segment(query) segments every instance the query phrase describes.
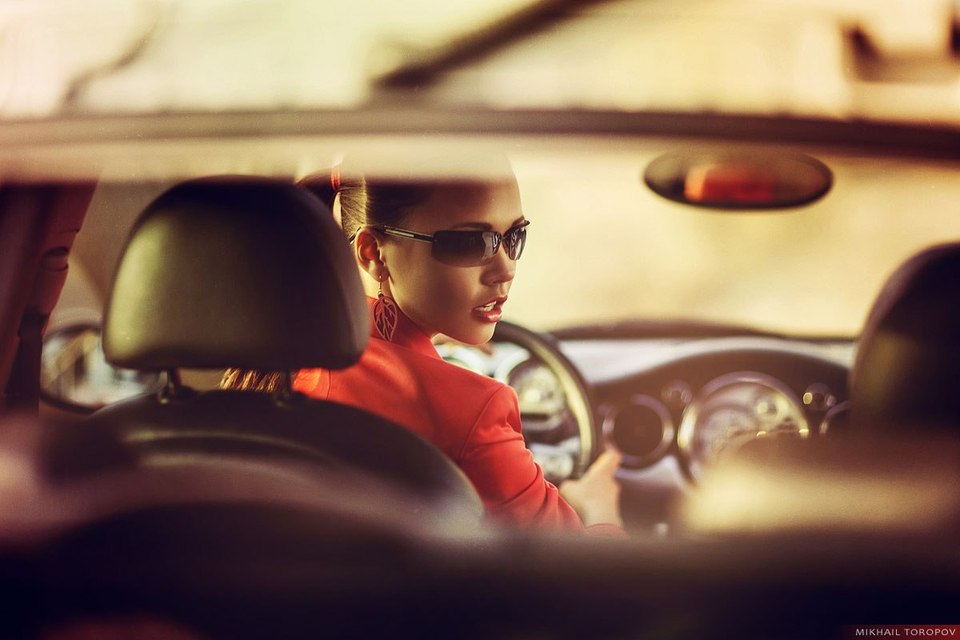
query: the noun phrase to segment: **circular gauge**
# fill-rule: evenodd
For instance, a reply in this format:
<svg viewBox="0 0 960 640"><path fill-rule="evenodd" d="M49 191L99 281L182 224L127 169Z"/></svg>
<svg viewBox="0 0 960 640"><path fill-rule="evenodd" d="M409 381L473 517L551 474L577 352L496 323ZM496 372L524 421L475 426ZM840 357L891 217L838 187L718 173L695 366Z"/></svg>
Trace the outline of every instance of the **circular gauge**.
<svg viewBox="0 0 960 640"><path fill-rule="evenodd" d="M676 409L683 409L690 403L693 397L693 392L688 383L682 380L672 380L662 388L660 396L662 401L667 405Z"/></svg>
<svg viewBox="0 0 960 640"><path fill-rule="evenodd" d="M638 468L647 466L660 459L669 448L674 438L675 430L669 411L660 401L649 396L635 396L625 403L614 407L608 411L603 424L604 433L616 446L623 455L622 464L627 467Z"/></svg>
<svg viewBox="0 0 960 640"><path fill-rule="evenodd" d="M847 400L831 407L829 411L824 415L819 428L820 435L832 434L831 435L846 433L850 429L851 415L851 403Z"/></svg>
<svg viewBox="0 0 960 640"><path fill-rule="evenodd" d="M678 433L678 443L690 475L696 480L700 479L704 470L716 461L732 454L759 439L775 437L807 437L810 432L808 422L796 395L780 381L763 374L748 372L740 372L722 376L705 385L684 413Z"/></svg>
<svg viewBox="0 0 960 640"><path fill-rule="evenodd" d="M540 360L533 357L525 350L518 350L515 354L501 365L495 375L514 389L517 393L524 432L532 436L542 436L559 429L569 422L566 397L562 384L556 374Z"/></svg>
<svg viewBox="0 0 960 640"><path fill-rule="evenodd" d="M517 391L521 413L525 415L547 416L554 415L562 411L565 406L565 398L563 390L555 374L542 364L531 360L527 360L512 370L507 378L507 383Z"/></svg>
<svg viewBox="0 0 960 640"><path fill-rule="evenodd" d="M813 383L805 391L802 397L803 402L810 410L821 413L826 413L836 405L838 401L836 397L827 385L820 383Z"/></svg>

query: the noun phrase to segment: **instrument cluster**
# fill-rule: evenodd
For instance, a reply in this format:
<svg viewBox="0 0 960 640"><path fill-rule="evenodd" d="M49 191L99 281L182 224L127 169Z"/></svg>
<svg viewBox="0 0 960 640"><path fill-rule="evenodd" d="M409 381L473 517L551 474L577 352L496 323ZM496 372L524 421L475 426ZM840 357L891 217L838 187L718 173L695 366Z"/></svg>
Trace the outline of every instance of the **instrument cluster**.
<svg viewBox="0 0 960 640"><path fill-rule="evenodd" d="M685 382L676 379L664 385L657 395L637 394L603 408L603 434L624 454L623 463L624 468L640 469L651 466L669 454L675 454L689 478L698 482L713 464L762 440L777 438L805 438L824 433L845 409L825 384L810 384L800 396L786 383L770 375L751 371L736 371L717 376L695 391Z"/></svg>

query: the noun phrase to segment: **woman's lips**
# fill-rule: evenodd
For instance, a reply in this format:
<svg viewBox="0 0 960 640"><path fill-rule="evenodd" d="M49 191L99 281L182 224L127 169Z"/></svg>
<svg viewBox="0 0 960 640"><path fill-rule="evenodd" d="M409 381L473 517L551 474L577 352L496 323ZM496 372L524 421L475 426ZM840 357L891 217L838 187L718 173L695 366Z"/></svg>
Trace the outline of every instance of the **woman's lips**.
<svg viewBox="0 0 960 640"><path fill-rule="evenodd" d="M496 323L500 321L502 316L502 308L507 299L506 297L499 297L483 305L473 308L473 315L482 322L491 323Z"/></svg>

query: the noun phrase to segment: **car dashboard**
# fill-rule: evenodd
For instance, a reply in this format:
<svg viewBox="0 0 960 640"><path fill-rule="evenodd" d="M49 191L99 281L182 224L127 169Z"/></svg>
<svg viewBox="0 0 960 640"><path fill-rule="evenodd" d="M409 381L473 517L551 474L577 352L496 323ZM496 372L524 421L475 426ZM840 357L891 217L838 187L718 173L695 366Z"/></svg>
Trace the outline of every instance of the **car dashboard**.
<svg viewBox="0 0 960 640"><path fill-rule="evenodd" d="M592 413L593 455L604 446L615 446L623 455L617 477L622 485L622 513L629 529L646 532L669 531L678 499L708 480L711 466L719 460L772 438L815 439L843 429L849 406L847 379L856 343L851 339L815 340L768 335L747 335L679 337L558 337L541 334L560 353L581 380ZM548 479L558 484L577 473L577 456L589 437L571 414L561 375L524 345L505 340L483 350L454 344L437 345L445 359L507 383L517 391L526 442Z"/></svg>

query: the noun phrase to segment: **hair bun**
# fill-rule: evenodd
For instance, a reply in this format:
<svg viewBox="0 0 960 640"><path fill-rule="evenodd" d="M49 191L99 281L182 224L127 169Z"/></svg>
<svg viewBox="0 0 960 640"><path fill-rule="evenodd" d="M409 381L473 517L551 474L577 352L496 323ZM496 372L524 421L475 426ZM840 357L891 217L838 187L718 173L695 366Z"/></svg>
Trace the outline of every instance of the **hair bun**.
<svg viewBox="0 0 960 640"><path fill-rule="evenodd" d="M340 167L338 164L328 172L321 172L310 174L300 179L297 183L297 185L309 191L332 209L336 197L341 187L341 176Z"/></svg>
<svg viewBox="0 0 960 640"><path fill-rule="evenodd" d="M331 186L334 192L334 193L339 192L341 185L341 165L338 164L333 167L331 171L330 178Z"/></svg>

